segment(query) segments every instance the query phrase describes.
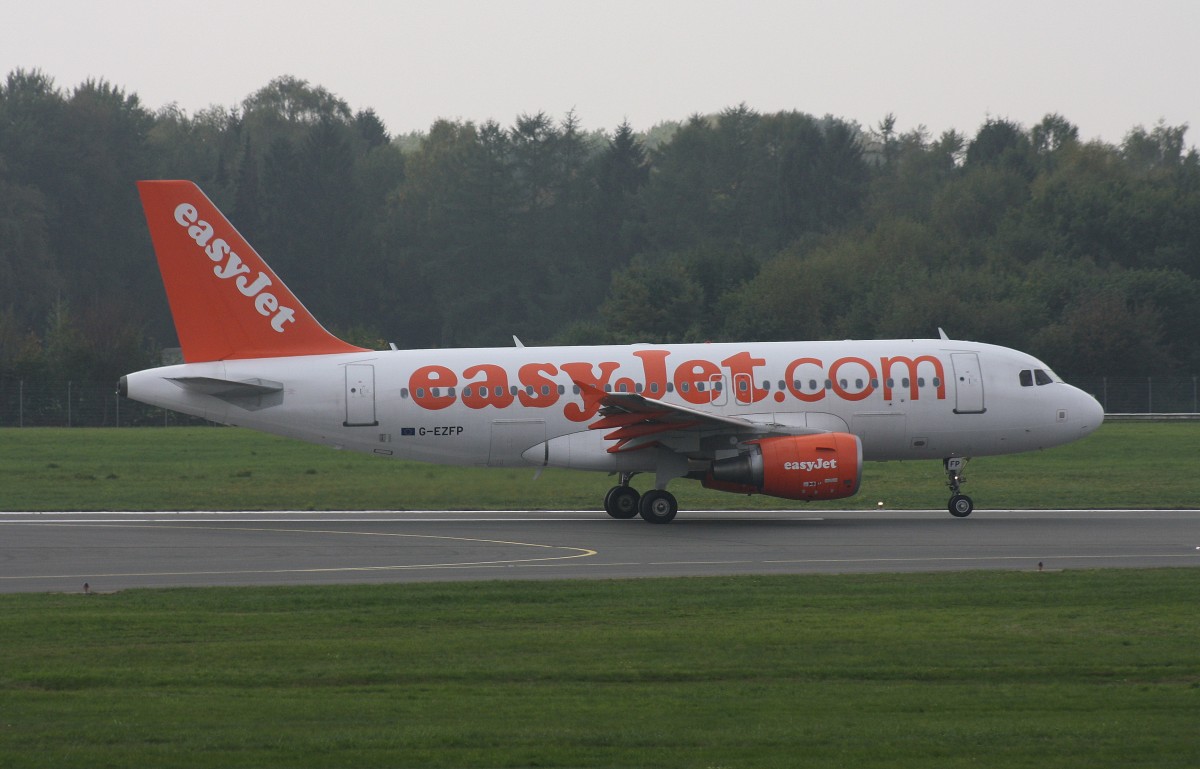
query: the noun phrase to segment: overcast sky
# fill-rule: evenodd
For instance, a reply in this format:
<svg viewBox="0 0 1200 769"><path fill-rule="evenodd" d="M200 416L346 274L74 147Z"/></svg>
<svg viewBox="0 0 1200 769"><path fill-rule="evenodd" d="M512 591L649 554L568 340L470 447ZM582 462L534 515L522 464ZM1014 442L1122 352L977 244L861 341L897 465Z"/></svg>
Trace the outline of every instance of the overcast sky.
<svg viewBox="0 0 1200 769"><path fill-rule="evenodd" d="M174 102L191 114L210 105L234 106L275 77L288 74L324 87L357 109L374 108L393 134L426 129L438 117L511 124L518 114L544 111L558 119L574 108L585 129L612 129L626 118L638 130L743 103L762 113L793 109L820 116L830 114L872 126L891 111L904 131L923 123L934 134L953 128L970 135L991 115L1031 125L1055 111L1079 126L1082 138L1117 143L1135 125L1189 124L1188 145L1200 145L1200 3L1196 0L952 0L851 1L710 0L465 1L161 0L0 0L0 70L41 68L66 90L89 78L103 78L136 94L152 110Z"/></svg>

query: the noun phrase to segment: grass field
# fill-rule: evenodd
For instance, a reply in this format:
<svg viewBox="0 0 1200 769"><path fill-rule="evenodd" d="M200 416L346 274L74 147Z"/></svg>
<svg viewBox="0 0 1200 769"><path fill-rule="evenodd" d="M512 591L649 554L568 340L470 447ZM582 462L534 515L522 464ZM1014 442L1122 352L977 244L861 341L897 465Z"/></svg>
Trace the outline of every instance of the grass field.
<svg viewBox="0 0 1200 769"><path fill-rule="evenodd" d="M1200 570L796 577L357 587L135 591L111 595L0 595L0 767L494 766L589 767L1195 767L1200 765Z"/></svg>
<svg viewBox="0 0 1200 769"><path fill-rule="evenodd" d="M390 509L600 509L603 495L613 480L595 473L548 470L535 482L533 469L456 468L394 461L333 450L233 428L78 429L0 428L0 510ZM1164 508L1194 507L1200 504L1200 423L1111 423L1081 442L1043 452L976 459L968 465L966 490L981 508L1015 507ZM940 462L867 463L859 496L813 508L874 506L881 500L890 509L941 508L948 497ZM796 502L707 491L694 482L676 481L671 486L683 509L795 507ZM639 476L633 483L644 489L647 481Z"/></svg>

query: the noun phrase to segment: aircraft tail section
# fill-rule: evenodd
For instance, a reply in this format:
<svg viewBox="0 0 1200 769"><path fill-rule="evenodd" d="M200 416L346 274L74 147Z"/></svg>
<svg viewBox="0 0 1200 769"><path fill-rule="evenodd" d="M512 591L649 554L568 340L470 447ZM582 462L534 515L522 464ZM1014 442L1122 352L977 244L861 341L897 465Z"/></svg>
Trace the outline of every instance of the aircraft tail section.
<svg viewBox="0 0 1200 769"><path fill-rule="evenodd" d="M243 237L194 183L187 181L139 181L138 187L185 361L189 363L220 360L355 352L364 350L334 337L312 316Z"/></svg>

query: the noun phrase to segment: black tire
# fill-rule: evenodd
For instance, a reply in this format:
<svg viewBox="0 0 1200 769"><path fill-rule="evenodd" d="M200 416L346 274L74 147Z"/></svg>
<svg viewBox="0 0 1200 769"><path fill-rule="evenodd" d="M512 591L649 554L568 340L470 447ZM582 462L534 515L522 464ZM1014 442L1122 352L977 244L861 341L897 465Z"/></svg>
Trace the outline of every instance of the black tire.
<svg viewBox="0 0 1200 769"><path fill-rule="evenodd" d="M639 514L640 495L633 487L617 485L611 488L605 496L604 507L608 515L616 519L632 519Z"/></svg>
<svg viewBox="0 0 1200 769"><path fill-rule="evenodd" d="M956 517L963 518L969 516L973 510L973 502L969 496L958 494L951 497L948 505L948 509L951 514Z"/></svg>
<svg viewBox="0 0 1200 769"><path fill-rule="evenodd" d="M670 523L676 516L678 509L677 499L670 493L664 490L651 490L642 495L639 505L639 512L642 518L649 523L662 524Z"/></svg>

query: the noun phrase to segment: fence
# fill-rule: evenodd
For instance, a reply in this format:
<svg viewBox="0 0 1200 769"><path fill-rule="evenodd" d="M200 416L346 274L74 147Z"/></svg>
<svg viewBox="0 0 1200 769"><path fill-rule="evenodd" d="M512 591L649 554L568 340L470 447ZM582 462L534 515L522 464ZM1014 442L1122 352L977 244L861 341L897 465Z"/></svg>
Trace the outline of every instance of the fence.
<svg viewBox="0 0 1200 769"><path fill-rule="evenodd" d="M62 380L26 380L0 379L0 427L110 427L203 425L209 422L172 411L150 406L120 397L116 392L115 382L82 382Z"/></svg>
<svg viewBox="0 0 1200 769"><path fill-rule="evenodd" d="M1198 397L1198 376L1152 377L1076 377L1071 383L1092 394L1101 404L1107 414L1188 413L1195 414L1200 412Z"/></svg>
<svg viewBox="0 0 1200 769"><path fill-rule="evenodd" d="M28 380L0 379L0 427L47 426L64 427L97 427L204 425L208 423L203 420L122 398L116 394L115 383L81 382L58 380ZM1104 407L1106 413L1200 413L1197 377L1100 377L1077 377L1072 383L1093 394Z"/></svg>

